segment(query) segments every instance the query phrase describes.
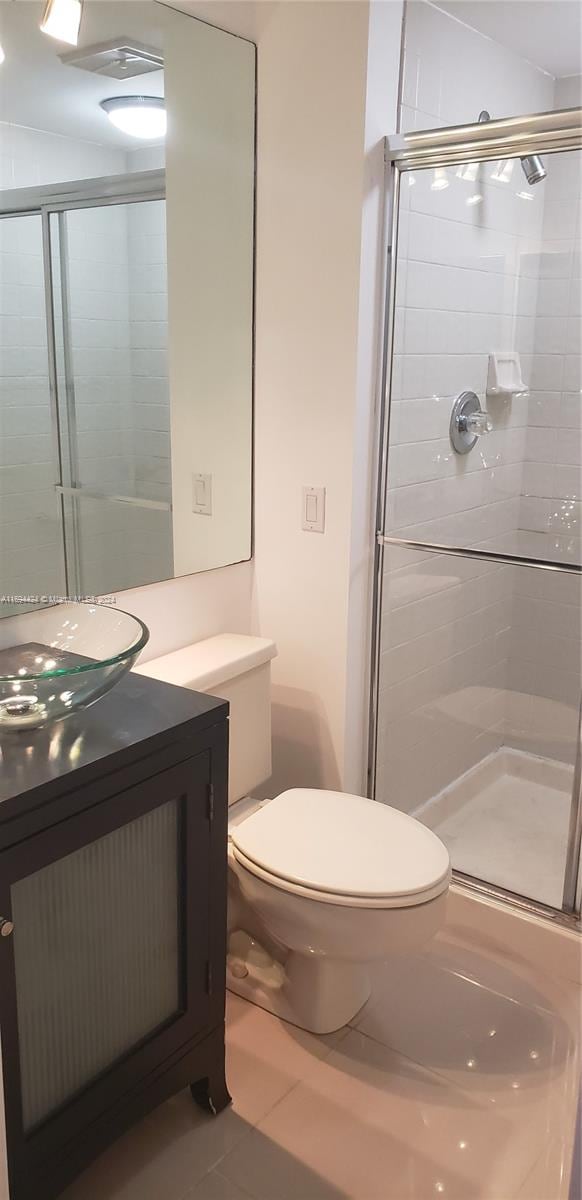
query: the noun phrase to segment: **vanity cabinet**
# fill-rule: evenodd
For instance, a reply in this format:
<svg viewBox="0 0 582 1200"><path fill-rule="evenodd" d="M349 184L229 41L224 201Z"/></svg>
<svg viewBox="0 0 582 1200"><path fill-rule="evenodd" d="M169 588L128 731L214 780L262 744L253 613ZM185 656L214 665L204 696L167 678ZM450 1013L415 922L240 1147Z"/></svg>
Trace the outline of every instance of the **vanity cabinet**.
<svg viewBox="0 0 582 1200"><path fill-rule="evenodd" d="M9 1200L43 1200L57 1196L74 1176L121 1132L173 1093L190 1085L194 1099L216 1114L229 1101L224 1074L224 1034L228 722L225 702L132 675L94 707L48 729L1 735L0 826L0 1019Z"/></svg>

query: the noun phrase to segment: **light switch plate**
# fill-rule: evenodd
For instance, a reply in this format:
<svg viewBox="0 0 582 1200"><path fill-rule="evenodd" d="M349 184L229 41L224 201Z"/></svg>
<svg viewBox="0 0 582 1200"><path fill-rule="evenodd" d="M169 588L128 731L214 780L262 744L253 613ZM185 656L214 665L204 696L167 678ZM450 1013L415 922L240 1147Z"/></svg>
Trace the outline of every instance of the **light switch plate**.
<svg viewBox="0 0 582 1200"><path fill-rule="evenodd" d="M326 489L322 487L314 487L304 486L302 490L302 529L306 531L324 533L325 529L325 505Z"/></svg>
<svg viewBox="0 0 582 1200"><path fill-rule="evenodd" d="M212 474L195 473L192 477L192 510L195 514L212 516Z"/></svg>

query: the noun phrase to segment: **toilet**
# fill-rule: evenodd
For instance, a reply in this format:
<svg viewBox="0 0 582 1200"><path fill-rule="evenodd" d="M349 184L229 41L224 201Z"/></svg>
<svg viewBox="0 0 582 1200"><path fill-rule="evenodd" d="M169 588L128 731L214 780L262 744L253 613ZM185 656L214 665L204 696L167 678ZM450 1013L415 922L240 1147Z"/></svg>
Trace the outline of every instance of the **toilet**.
<svg viewBox="0 0 582 1200"><path fill-rule="evenodd" d="M135 668L138 673L223 697L230 702L229 879L227 985L233 991L291 1023L316 1033L330 1033L351 1021L370 995L370 966L375 962L420 949L443 925L451 873L448 850L433 832L405 813L362 796L310 788L291 788L268 800L256 801L251 796L271 775L270 696L270 664L277 651L272 640L241 635L217 635Z"/></svg>

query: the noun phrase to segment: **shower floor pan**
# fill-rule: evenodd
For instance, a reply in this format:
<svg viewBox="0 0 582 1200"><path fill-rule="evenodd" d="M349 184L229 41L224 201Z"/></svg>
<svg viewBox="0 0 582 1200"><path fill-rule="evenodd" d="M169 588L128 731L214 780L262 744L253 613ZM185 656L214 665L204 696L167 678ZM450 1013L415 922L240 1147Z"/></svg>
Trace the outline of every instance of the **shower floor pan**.
<svg viewBox="0 0 582 1200"><path fill-rule="evenodd" d="M573 768L569 765L518 751L503 748L487 757L416 811L415 816L437 833L448 847L454 868L467 874L556 908L561 908L573 777Z"/></svg>

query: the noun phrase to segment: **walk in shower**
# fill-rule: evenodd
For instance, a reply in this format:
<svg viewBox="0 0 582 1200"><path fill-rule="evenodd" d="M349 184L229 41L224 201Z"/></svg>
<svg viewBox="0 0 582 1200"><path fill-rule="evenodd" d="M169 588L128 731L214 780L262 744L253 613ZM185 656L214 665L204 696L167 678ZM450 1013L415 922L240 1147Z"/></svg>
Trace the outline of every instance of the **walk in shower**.
<svg viewBox="0 0 582 1200"><path fill-rule="evenodd" d="M572 109L496 121L418 132L387 141L387 168L391 213L381 468L380 473L370 767L374 798L416 815L447 843L457 876L477 888L571 921L580 910L580 791L582 422L581 301L582 110ZM530 182L526 168L537 157L544 163Z"/></svg>
<svg viewBox="0 0 582 1200"><path fill-rule="evenodd" d="M3 595L10 597L77 595L98 595L172 576L170 421L166 352L167 304L164 170L8 191L0 194L0 241L3 346L1 360L3 480L0 513L0 547Z"/></svg>

